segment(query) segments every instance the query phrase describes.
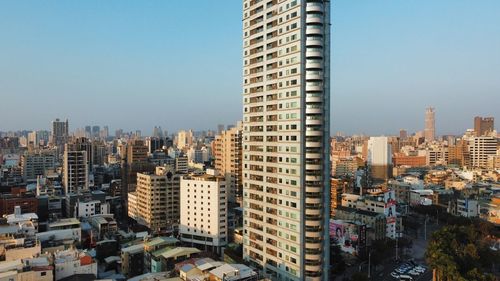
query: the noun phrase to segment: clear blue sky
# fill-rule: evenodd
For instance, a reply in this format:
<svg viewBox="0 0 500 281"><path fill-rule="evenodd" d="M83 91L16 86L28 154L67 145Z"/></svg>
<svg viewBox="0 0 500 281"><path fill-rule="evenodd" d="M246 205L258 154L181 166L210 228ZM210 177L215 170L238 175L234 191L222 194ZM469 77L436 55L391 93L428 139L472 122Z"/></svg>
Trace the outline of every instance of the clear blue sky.
<svg viewBox="0 0 500 281"><path fill-rule="evenodd" d="M241 54L241 1L236 0L163 1L0 1L0 130L31 129L48 129L51 120L57 117L70 118L70 128L96 124L129 130L140 129L149 134L155 124L172 131L182 128L215 128L218 123L230 124L241 118ZM333 132L383 134L396 133L401 127L414 131L422 129L425 106L436 106L438 134L459 133L472 126L472 118L476 115L494 116L500 123L500 1L496 0L390 0L335 0L333 4L332 84Z"/></svg>

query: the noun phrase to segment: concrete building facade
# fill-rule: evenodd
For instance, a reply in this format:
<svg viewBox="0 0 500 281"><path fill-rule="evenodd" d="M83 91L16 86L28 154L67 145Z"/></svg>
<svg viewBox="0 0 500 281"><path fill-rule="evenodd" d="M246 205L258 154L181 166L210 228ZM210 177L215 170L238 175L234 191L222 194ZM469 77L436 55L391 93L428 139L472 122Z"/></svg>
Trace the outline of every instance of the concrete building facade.
<svg viewBox="0 0 500 281"><path fill-rule="evenodd" d="M223 246L227 245L228 237L228 222L227 209L228 211L227 185L224 177L216 176L212 169L212 174L195 175L193 174L184 176L181 180L180 200L185 204L181 204L179 233L182 241L187 244L208 251L216 252L220 254Z"/></svg>
<svg viewBox="0 0 500 281"><path fill-rule="evenodd" d="M329 138L330 114L330 0L298 0L266 1L243 0L243 93L244 114L243 127L243 176L244 240L243 257L267 277L274 280L329 280L329 242L328 229L329 225L330 169L329 158L330 142Z"/></svg>

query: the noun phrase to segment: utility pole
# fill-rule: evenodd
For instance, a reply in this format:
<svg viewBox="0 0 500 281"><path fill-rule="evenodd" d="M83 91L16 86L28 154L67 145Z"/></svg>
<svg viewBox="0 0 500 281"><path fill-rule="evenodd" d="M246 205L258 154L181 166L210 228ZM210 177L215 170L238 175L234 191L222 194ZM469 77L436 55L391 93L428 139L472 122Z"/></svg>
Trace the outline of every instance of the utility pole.
<svg viewBox="0 0 500 281"><path fill-rule="evenodd" d="M399 260L398 255L398 245L399 235L397 231L396 233L396 261L397 261Z"/></svg>
<svg viewBox="0 0 500 281"><path fill-rule="evenodd" d="M369 251L368 262L368 279L370 279L371 273L371 250Z"/></svg>
<svg viewBox="0 0 500 281"><path fill-rule="evenodd" d="M427 240L427 222L428 216L427 214L425 219L424 226L424 240Z"/></svg>

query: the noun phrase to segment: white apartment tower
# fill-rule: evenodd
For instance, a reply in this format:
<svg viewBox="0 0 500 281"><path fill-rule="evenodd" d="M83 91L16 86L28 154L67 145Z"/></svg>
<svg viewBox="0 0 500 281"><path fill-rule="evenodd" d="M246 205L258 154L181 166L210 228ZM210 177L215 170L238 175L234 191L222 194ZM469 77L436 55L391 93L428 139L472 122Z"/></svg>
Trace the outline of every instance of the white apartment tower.
<svg viewBox="0 0 500 281"><path fill-rule="evenodd" d="M329 177L330 173L329 157L330 95L330 0L243 0L243 7L243 93L244 114L243 129L243 172L244 244L243 256L272 280L328 280L329 254L329 242L328 233L330 189Z"/></svg>

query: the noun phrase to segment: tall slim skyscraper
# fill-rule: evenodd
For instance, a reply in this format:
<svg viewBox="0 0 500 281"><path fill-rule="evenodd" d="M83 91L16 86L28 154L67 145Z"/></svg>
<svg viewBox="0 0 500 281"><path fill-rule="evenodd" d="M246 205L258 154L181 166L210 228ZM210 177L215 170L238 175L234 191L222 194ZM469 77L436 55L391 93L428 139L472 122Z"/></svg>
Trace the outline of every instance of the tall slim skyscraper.
<svg viewBox="0 0 500 281"><path fill-rule="evenodd" d="M89 168L87 156L87 151L77 146L70 144L66 144L63 159L63 185L66 196L73 193L78 193L89 188L89 183L88 179L89 173Z"/></svg>
<svg viewBox="0 0 500 281"><path fill-rule="evenodd" d="M432 107L430 107L426 109L425 118L425 128L424 133L425 141L430 142L435 140L435 109Z"/></svg>
<svg viewBox="0 0 500 281"><path fill-rule="evenodd" d="M239 121L237 127L224 131L217 135L212 143L215 162L215 167L218 172L229 179L226 188L228 195L228 201L231 203L236 203L241 204L242 193L242 160L241 162L242 154L242 125Z"/></svg>
<svg viewBox="0 0 500 281"><path fill-rule="evenodd" d="M63 146L66 141L67 142L69 129L68 120L64 121L59 121L61 120L57 119L56 120L52 122L52 130L51 134L52 144L56 145L57 146Z"/></svg>
<svg viewBox="0 0 500 281"><path fill-rule="evenodd" d="M330 185L329 179L330 75L330 0L277 0L269 1L243 0L244 98L243 157L244 259L249 261L272 280L328 280L329 254L329 237L328 233Z"/></svg>
<svg viewBox="0 0 500 281"><path fill-rule="evenodd" d="M100 136L100 126L93 126L92 129L92 138L99 138Z"/></svg>

